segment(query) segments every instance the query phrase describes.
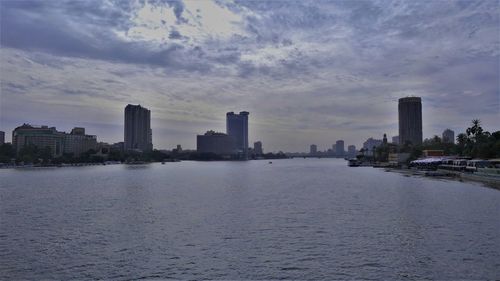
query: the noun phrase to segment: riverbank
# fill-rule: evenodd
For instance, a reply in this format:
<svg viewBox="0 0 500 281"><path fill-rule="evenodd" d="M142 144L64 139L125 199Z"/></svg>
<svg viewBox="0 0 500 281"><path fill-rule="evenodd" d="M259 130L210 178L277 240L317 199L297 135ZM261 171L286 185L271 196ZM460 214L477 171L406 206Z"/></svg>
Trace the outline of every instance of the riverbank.
<svg viewBox="0 0 500 281"><path fill-rule="evenodd" d="M385 168L385 172L393 172L402 174L405 176L418 176L442 179L454 180L462 182L472 182L481 183L487 186L500 190L500 178L496 178L483 175L478 175L473 173L469 173L453 171L443 170L439 169L435 171L428 171L412 169L390 168Z"/></svg>

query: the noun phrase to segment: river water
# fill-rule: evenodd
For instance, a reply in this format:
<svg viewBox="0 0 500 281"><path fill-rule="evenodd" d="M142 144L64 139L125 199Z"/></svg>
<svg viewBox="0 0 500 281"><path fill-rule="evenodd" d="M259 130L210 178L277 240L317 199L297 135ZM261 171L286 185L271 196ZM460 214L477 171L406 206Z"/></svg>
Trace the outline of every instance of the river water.
<svg viewBox="0 0 500 281"><path fill-rule="evenodd" d="M341 159L288 159L284 160L236 162L184 162L137 166L117 165L81 167L0 170L0 279L8 280L23 279L113 279L117 280L140 279L314 279L500 279L500 191L476 184L406 176L368 167L350 168Z"/></svg>

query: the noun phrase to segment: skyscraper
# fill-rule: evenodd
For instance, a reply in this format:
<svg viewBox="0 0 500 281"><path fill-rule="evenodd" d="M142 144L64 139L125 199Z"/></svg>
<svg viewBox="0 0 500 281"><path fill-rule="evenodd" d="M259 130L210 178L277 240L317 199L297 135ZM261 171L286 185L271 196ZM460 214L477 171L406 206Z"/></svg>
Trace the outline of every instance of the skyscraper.
<svg viewBox="0 0 500 281"><path fill-rule="evenodd" d="M124 139L124 150L130 150L151 151L153 147L152 142L152 132L150 122L151 118L151 114L150 110L139 105L134 105L128 104L125 108L125 116Z"/></svg>
<svg viewBox="0 0 500 281"><path fill-rule="evenodd" d="M226 129L227 135L234 138L235 142L235 147L238 153L242 153L245 159L248 155L248 118L249 112L243 111L236 115L234 112L228 112L226 115Z"/></svg>
<svg viewBox="0 0 500 281"><path fill-rule="evenodd" d="M407 97L399 99L398 107L399 117L399 138L400 144L404 145L405 143L410 142L414 145L422 143L422 106L420 97Z"/></svg>
<svg viewBox="0 0 500 281"><path fill-rule="evenodd" d="M254 142L254 153L257 155L261 155L263 154L262 143L261 141L256 141L258 142Z"/></svg>
<svg viewBox="0 0 500 281"><path fill-rule="evenodd" d="M442 134L442 142L445 143L454 143L455 141L455 135L454 131L450 129L446 129Z"/></svg>
<svg viewBox="0 0 500 281"><path fill-rule="evenodd" d="M343 157L345 153L344 146L344 141L342 140L337 140L335 146L335 153L337 157Z"/></svg>

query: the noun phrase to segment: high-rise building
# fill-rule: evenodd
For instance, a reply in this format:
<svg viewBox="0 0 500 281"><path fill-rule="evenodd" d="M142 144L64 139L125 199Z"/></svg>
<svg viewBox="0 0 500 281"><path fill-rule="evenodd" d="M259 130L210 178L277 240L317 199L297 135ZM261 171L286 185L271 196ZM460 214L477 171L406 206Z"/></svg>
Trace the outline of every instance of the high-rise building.
<svg viewBox="0 0 500 281"><path fill-rule="evenodd" d="M28 124L24 124L14 129L12 133L12 144L17 154L26 146L32 145L37 147L38 149L42 149L49 148L51 153L52 157L62 156L63 152L64 142L64 132L58 132L55 127L41 126L35 126Z"/></svg>
<svg viewBox="0 0 500 281"><path fill-rule="evenodd" d="M254 142L254 153L257 155L261 155L263 154L262 143L261 141L256 141L258 142Z"/></svg>
<svg viewBox="0 0 500 281"><path fill-rule="evenodd" d="M234 112L228 112L226 115L226 129L227 135L234 138L235 143L235 147L238 153L242 153L246 159L248 155L248 120L249 112L243 111L236 115Z"/></svg>
<svg viewBox="0 0 500 281"><path fill-rule="evenodd" d="M197 135L197 152L202 153L212 153L220 155L231 155L235 153L235 138L226 134L212 131L208 131L203 135Z"/></svg>
<svg viewBox="0 0 500 281"><path fill-rule="evenodd" d="M5 142L5 132L1 131L0 132L0 145L4 144Z"/></svg>
<svg viewBox="0 0 500 281"><path fill-rule="evenodd" d="M344 146L344 141L342 140L337 140L335 146L336 151L335 149L336 156L338 156L343 157L345 153Z"/></svg>
<svg viewBox="0 0 500 281"><path fill-rule="evenodd" d="M399 136L393 136L392 139L392 143L395 144L399 144Z"/></svg>
<svg viewBox="0 0 500 281"><path fill-rule="evenodd" d="M128 104L125 108L125 115L124 138L124 149L127 150L152 151L153 147L152 141L151 118L151 111L139 105L134 105Z"/></svg>
<svg viewBox="0 0 500 281"><path fill-rule="evenodd" d="M349 145L348 148L348 152L346 153L350 156L348 157L355 157L356 155L356 146L354 145Z"/></svg>
<svg viewBox="0 0 500 281"><path fill-rule="evenodd" d="M414 145L421 144L423 136L422 135L422 105L420 97L406 97L399 99L398 107L399 119L399 136L400 144L405 144L409 142Z"/></svg>
<svg viewBox="0 0 500 281"><path fill-rule="evenodd" d="M454 143L455 141L455 135L454 131L450 129L446 129L442 134L442 142L445 143Z"/></svg>
<svg viewBox="0 0 500 281"><path fill-rule="evenodd" d="M313 144L311 145L310 146L310 154L312 155L317 154L317 145Z"/></svg>

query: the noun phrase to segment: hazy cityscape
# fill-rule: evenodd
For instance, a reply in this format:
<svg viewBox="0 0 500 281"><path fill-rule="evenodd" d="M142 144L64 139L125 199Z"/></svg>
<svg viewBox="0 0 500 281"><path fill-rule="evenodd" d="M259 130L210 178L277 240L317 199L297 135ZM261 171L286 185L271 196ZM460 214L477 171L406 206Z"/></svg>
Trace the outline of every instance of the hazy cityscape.
<svg viewBox="0 0 500 281"><path fill-rule="evenodd" d="M497 0L393 1L256 1L234 0L56 1L0 0L0 280L500 280L500 4Z"/></svg>

